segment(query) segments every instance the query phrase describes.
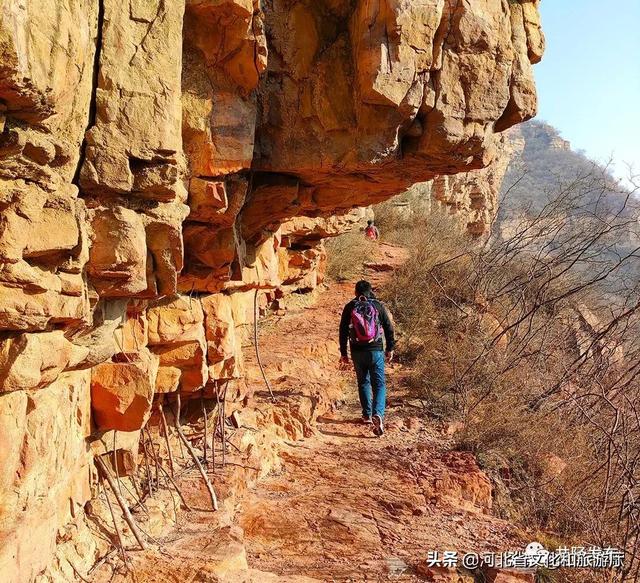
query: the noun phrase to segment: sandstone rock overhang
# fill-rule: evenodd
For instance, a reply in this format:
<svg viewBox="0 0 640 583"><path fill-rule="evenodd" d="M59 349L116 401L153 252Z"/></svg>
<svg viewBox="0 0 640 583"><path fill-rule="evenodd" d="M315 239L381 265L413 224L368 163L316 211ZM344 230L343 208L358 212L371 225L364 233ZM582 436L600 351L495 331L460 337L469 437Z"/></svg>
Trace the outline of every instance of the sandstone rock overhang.
<svg viewBox="0 0 640 583"><path fill-rule="evenodd" d="M50 564L59 527L80 518L95 481L88 444L104 431L119 430L136 438L159 394L210 392L242 375L242 337L253 318L253 289L264 290L259 303L282 302L288 291L313 289L322 280L326 254L321 240L362 222L362 207L397 194L413 183L485 167L493 160L495 136L537 111L532 67L545 48L535 0L79 0L6 0L0 10L0 461L0 570L27 582ZM474 230L481 232L496 202L479 187L454 196L436 183L433 196L453 208L472 208Z"/></svg>
<svg viewBox="0 0 640 583"><path fill-rule="evenodd" d="M356 196L361 204L396 193L412 183L486 166L493 157L493 135L536 114L536 94L531 65L540 59L545 46L537 15L537 3L512 1L467 2L432 0L408 2L382 1L265 3L265 25L270 37L267 69L258 90L258 115L254 169L298 175L302 184L314 187L314 203L329 208Z"/></svg>

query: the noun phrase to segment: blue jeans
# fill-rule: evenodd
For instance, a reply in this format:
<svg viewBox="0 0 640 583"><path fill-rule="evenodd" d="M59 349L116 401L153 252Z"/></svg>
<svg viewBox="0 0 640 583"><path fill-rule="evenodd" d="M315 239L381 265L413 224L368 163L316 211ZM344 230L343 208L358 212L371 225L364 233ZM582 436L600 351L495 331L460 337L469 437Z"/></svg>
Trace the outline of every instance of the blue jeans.
<svg viewBox="0 0 640 583"><path fill-rule="evenodd" d="M353 350L351 355L357 378L360 402L362 407L362 412L363 416L369 417L373 414L378 415L383 419L385 411L386 390L385 375L385 356L383 351L357 351Z"/></svg>

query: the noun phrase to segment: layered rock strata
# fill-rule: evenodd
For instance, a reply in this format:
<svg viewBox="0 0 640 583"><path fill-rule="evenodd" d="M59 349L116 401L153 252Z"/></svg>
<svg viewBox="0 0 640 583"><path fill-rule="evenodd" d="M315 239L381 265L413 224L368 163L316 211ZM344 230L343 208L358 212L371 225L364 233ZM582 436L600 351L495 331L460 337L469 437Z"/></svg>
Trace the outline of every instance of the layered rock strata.
<svg viewBox="0 0 640 583"><path fill-rule="evenodd" d="M505 132L498 142L497 153L493 161L488 167L454 175L445 175L435 178L429 185L429 189L432 199L458 219L462 228L473 237L483 237L489 234L498 209L499 199L510 162L521 153L525 144L511 132Z"/></svg>
<svg viewBox="0 0 640 583"><path fill-rule="evenodd" d="M536 1L411 0L407 2L240 0L62 0L25 2L7 0L0 11L0 445L0 569L17 581L31 581L52 560L58 529L82 512L97 483L89 445L113 430L131 436L134 464L136 439L159 395L214 393L221 382L242 377L242 332L254 319L254 290L260 289L259 305L280 304L289 291L313 289L321 280L325 256L321 240L356 224L363 216L351 209L390 197L415 182L487 166L494 156L495 134L535 114L536 102L531 66L543 53Z"/></svg>
<svg viewBox="0 0 640 583"><path fill-rule="evenodd" d="M384 209L392 209L394 214L409 220L417 215L430 213L441 210L455 219L451 224L470 236L471 240L482 241L490 234L498 208L499 200L503 187L509 187L504 182L510 163L518 157L524 147L524 143L515 132L509 131L501 135L497 142L496 154L492 162L488 167L452 175L443 175L426 182L416 183L401 195L397 196L380 208L384 214Z"/></svg>

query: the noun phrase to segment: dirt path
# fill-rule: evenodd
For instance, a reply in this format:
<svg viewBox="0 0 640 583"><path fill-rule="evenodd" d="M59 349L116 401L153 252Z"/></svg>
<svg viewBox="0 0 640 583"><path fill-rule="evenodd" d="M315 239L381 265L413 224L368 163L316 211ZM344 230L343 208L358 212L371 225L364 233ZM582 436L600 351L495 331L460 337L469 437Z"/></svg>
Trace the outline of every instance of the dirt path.
<svg viewBox="0 0 640 583"><path fill-rule="evenodd" d="M421 405L400 392L401 368L389 370L389 400L387 434L378 440L361 422L353 373L338 373L335 361L331 370L325 373L324 382L348 383L347 400L339 409L318 419L315 434L302 442L291 443L281 455L284 463L280 471L268 477L242 499L238 522L243 529L249 564L261 570L283 575L303 575L325 581L349 581L424 580L417 571L428 550L491 550L512 548L515 534L507 523L493 518L488 514L491 503L491 486L469 455L450 452L450 439L421 419ZM276 370L297 368L314 367L305 354L296 356L301 337L318 346L335 339L337 325L342 307L352 296L351 285L333 284L309 313L291 317L261 338L270 353L268 365L272 376ZM379 262L396 265L402 260L401 250L385 246ZM381 283L390 273L370 272L374 284Z"/></svg>
<svg viewBox="0 0 640 583"><path fill-rule="evenodd" d="M507 524L484 513L490 503L490 487L471 459L463 455L448 453L441 436L421 423L410 406L398 404L389 409L389 432L379 440L358 423L359 407L352 400L335 414L319 419L319 435L292 447L282 456L285 462L282 471L264 481L243 500L239 522L244 531L249 564L262 570L284 575L304 575L324 581L348 581L425 580L417 575L428 550L503 550L514 547L515 534Z"/></svg>
<svg viewBox="0 0 640 583"><path fill-rule="evenodd" d="M254 408L246 414L240 410L240 424L255 427L237 430L232 437L237 451L260 450L260 460L253 454L228 456L229 466L214 478L223 505L220 513L183 513L175 531L161 539L158 547L133 556L134 577L108 575L111 582L245 582L418 581L465 582L471 579L430 573L422 567L428 551L505 550L519 546L517 534L509 524L491 516L491 485L470 455L451 451L451 438L424 418L422 404L400 391L403 370L397 366L389 370L387 432L382 438L375 438L368 427L361 424L354 373L338 371L337 329L342 306L352 297L352 284L332 284L311 303L303 297L285 316L271 318L261 326L262 359L278 401L270 402L250 347L246 347L247 382L254 390ZM197 475L183 477L182 485L191 500L200 500L196 506L205 507L207 496ZM402 250L382 245L376 263L393 267L403 260ZM367 275L376 286L393 272L372 270ZM250 434L256 447L243 445ZM266 437L261 441L254 436L261 430ZM347 399L330 406L342 394Z"/></svg>

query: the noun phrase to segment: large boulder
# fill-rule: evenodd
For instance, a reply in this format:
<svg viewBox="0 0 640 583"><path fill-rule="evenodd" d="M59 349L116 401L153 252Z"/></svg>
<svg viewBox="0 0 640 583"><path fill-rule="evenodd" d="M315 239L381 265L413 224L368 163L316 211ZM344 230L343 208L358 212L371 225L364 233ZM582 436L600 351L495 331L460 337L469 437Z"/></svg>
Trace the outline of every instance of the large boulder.
<svg viewBox="0 0 640 583"><path fill-rule="evenodd" d="M146 311L149 325L149 346L151 351L159 357L160 368L156 383L156 391L164 393L179 389L188 392L203 388L208 380L208 372L206 356L207 350L205 334L203 307L198 297L178 296L173 299L156 302Z"/></svg>
<svg viewBox="0 0 640 583"><path fill-rule="evenodd" d="M158 366L158 358L141 350L136 356L125 356L123 362L105 362L93 368L91 376L91 404L98 431L116 430L121 431L134 431L143 427L150 413L154 391Z"/></svg>
<svg viewBox="0 0 640 583"><path fill-rule="evenodd" d="M62 330L35 334L21 334L0 341L0 393L5 392L40 388L50 384L65 370L74 357L74 345L65 338Z"/></svg>
<svg viewBox="0 0 640 583"><path fill-rule="evenodd" d="M212 294L203 299L203 307L205 314L205 321L207 348L207 360L209 364L209 376L211 380L227 380L240 377L242 373L242 360L241 337L236 324L233 307L233 296L222 294Z"/></svg>

